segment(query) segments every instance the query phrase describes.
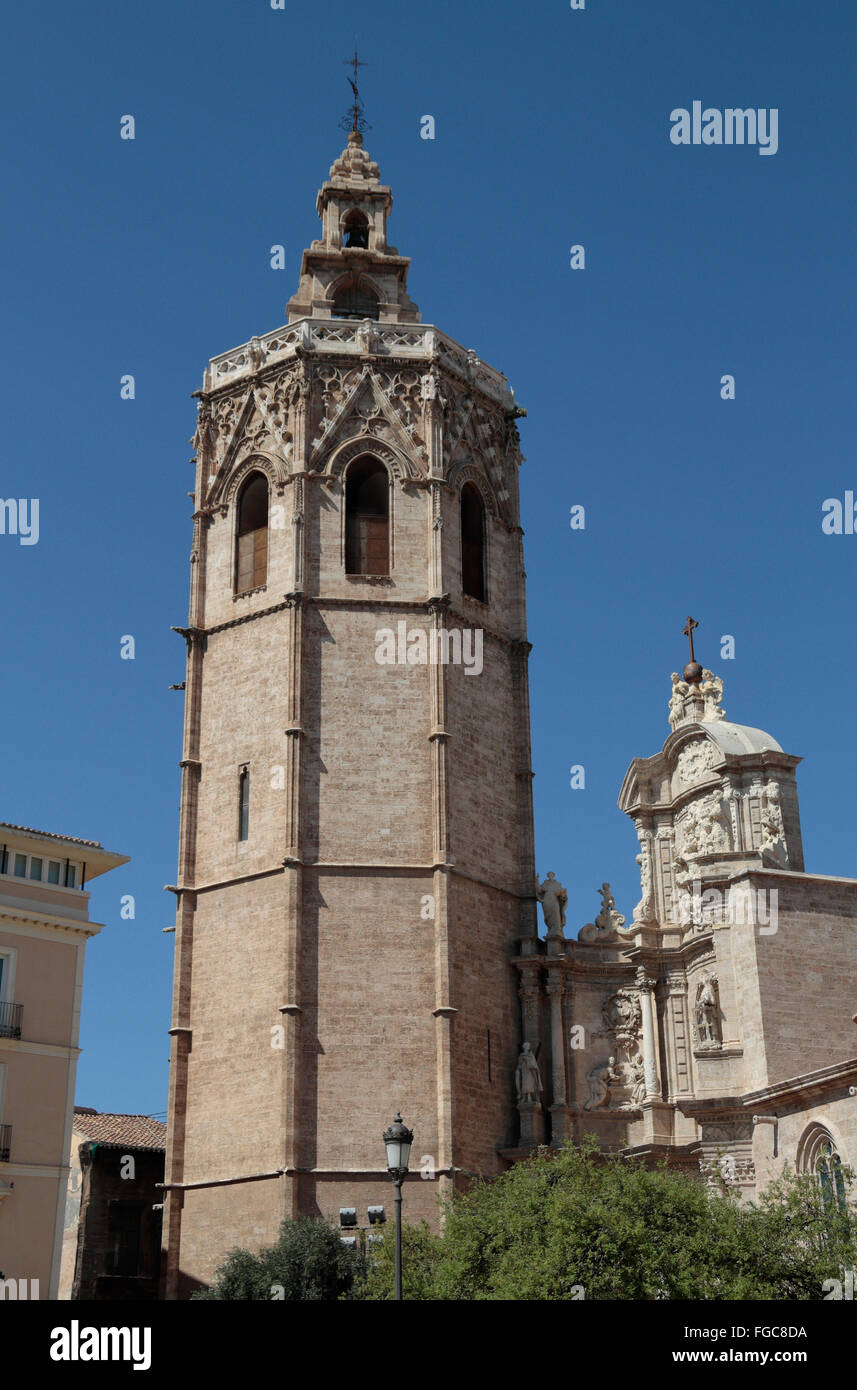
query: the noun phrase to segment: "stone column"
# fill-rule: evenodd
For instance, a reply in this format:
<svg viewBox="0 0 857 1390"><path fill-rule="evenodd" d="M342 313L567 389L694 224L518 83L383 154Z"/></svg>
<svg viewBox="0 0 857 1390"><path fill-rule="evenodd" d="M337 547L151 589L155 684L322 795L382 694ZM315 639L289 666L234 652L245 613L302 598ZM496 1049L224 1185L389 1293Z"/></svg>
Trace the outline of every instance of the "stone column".
<svg viewBox="0 0 857 1390"><path fill-rule="evenodd" d="M658 1099L659 1090L654 1009L655 1005L654 996L655 981L646 975L641 967L637 975L637 984L640 994L642 1021L642 1032L644 1075L647 1099Z"/></svg>
<svg viewBox="0 0 857 1390"><path fill-rule="evenodd" d="M516 722L516 788L519 834L519 857L521 868L519 919L519 934L521 938L529 936L535 940L538 936L538 918L535 891L536 881L532 786L533 778L531 763L528 666L530 643L521 641L510 648L510 662L517 715Z"/></svg>
<svg viewBox="0 0 857 1390"><path fill-rule="evenodd" d="M428 513L429 535L429 559L428 572L429 594L434 597L441 596L444 591L442 491L444 487L443 452L443 412L439 396L439 381L433 370L421 379L421 392L423 423L423 432L426 443L430 489Z"/></svg>
<svg viewBox="0 0 857 1390"><path fill-rule="evenodd" d="M676 921L676 905L673 900L675 893L673 852L674 832L670 826L660 825L655 833L654 848L656 871L654 890L656 895L655 900L658 919L661 923Z"/></svg>
<svg viewBox="0 0 857 1390"><path fill-rule="evenodd" d="M302 663L303 599L299 591L287 595L289 622L289 666L284 715L284 735L285 745L283 837L284 903L284 931L280 1012L285 1033L283 1055L281 1110L284 1124L282 1162L287 1175L283 1179L281 1211L284 1219L297 1217L299 1211L299 1179L293 1172L302 1162L297 1143L300 1120L300 1072L299 1061L302 1012L299 1003L299 979L302 927L303 883L301 800L302 745L304 734L302 723ZM300 545L303 527L295 526L295 543ZM301 505L297 492L293 500L296 508ZM301 570L295 557L295 574Z"/></svg>
<svg viewBox="0 0 857 1390"><path fill-rule="evenodd" d="M564 984L560 973L552 970L547 986L547 993L550 1000L552 1069L551 1142L555 1147L561 1144L567 1133L568 1110L566 1091L566 1077L565 1044L563 1022L563 1010Z"/></svg>
<svg viewBox="0 0 857 1390"><path fill-rule="evenodd" d="M667 1099L673 1101L692 1092L692 1082L690 1056L690 1043L687 1018L686 981L682 970L673 970L667 975L666 1020L667 1066Z"/></svg>
<svg viewBox="0 0 857 1390"><path fill-rule="evenodd" d="M435 1023L438 1148L438 1167L444 1170L453 1166L453 1137L455 1130L454 1087L454 1020L457 1012L453 998L453 973L449 937L448 893L450 868L453 863L450 840L449 773L449 734L446 721L447 709L446 667L439 662L429 668L431 702L428 738L431 757L432 781L433 868L435 968ZM429 602L435 634L443 627L446 611L446 601L439 597ZM453 1178L444 1176L439 1181L440 1195L448 1195L453 1183Z"/></svg>
<svg viewBox="0 0 857 1390"><path fill-rule="evenodd" d="M540 995L539 974L542 963L536 958L519 962L520 979L519 984L519 997L521 1002L522 1020L521 1041L528 1041L535 1053L541 1039L540 1021Z"/></svg>

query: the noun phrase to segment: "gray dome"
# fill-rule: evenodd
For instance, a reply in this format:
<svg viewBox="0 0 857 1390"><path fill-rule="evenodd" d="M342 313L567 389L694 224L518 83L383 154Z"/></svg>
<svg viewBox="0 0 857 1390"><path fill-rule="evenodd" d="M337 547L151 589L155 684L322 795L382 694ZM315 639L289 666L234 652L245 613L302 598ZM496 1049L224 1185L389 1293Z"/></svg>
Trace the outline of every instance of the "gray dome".
<svg viewBox="0 0 857 1390"><path fill-rule="evenodd" d="M768 733L753 727L736 724L725 720L721 721L701 721L699 727L703 728L708 736L726 754L737 755L767 751L783 752L781 745Z"/></svg>

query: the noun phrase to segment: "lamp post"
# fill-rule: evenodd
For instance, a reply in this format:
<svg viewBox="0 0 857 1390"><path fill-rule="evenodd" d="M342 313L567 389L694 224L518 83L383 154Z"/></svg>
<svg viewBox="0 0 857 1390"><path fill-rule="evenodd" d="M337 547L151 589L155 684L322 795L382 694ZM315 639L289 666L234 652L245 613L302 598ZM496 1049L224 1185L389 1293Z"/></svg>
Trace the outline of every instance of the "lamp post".
<svg viewBox="0 0 857 1390"><path fill-rule="evenodd" d="M402 1301L402 1183L407 1174L410 1150L414 1133L403 1124L401 1114L398 1113L393 1124L383 1133L383 1140L386 1150L388 1172L393 1181L395 1189L395 1300Z"/></svg>

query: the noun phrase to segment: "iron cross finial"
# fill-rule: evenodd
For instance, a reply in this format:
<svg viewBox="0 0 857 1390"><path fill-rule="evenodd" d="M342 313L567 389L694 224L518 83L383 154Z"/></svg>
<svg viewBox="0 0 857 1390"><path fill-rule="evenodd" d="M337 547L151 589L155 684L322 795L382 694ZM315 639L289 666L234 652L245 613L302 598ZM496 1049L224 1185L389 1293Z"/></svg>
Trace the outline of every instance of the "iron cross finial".
<svg viewBox="0 0 857 1390"><path fill-rule="evenodd" d="M700 624L689 615L686 624L682 631L682 635L686 635L689 641L690 657L690 662L695 662L695 658L693 638L693 632Z"/></svg>
<svg viewBox="0 0 857 1390"><path fill-rule="evenodd" d="M703 674L703 669L696 659L694 651L693 633L700 623L688 616L686 624L682 631L688 638L690 651L690 659L683 671L683 679L689 684L698 686L701 682Z"/></svg>
<svg viewBox="0 0 857 1390"><path fill-rule="evenodd" d="M358 58L357 41L355 36L355 47L353 57L344 61L344 65L351 67L353 71L353 77L348 79L353 95L352 111L344 117L340 124L343 129L348 129L352 132L361 132L369 127L363 115L363 104L359 94L358 83L358 68L369 65Z"/></svg>

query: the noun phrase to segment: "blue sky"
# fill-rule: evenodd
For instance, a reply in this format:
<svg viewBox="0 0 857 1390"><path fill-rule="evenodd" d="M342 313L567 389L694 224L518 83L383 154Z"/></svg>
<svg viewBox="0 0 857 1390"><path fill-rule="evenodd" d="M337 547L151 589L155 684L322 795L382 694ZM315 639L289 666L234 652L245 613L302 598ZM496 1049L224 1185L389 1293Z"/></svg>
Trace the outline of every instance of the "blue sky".
<svg viewBox="0 0 857 1390"><path fill-rule="evenodd" d="M855 237L854 70L857 18L853 0L589 0L583 12L560 0L364 5L257 0L50 3L6 14L2 85L5 212L0 228L7 308L2 350L3 444L0 495L41 499L38 545L0 535L0 580L4 597L2 819L99 840L133 862L93 884L92 916L108 925L88 949L77 1101L107 1110L163 1112L166 1102L173 901L161 888L175 879L182 697L166 688L184 678L184 644L169 628L186 620L193 402L207 358L282 324L303 248L317 233L315 195L344 139L337 124L349 101L344 65L358 30L371 152L395 196L390 238L412 261L410 288L424 316L508 374L524 407L522 493L528 578L537 858L569 887L569 927L592 920L604 878L628 916L639 895L633 830L615 803L629 759L654 753L667 733L668 674L687 660L681 630L688 612L699 618L698 656L724 677L727 717L766 728L805 762L798 774L808 869L854 875L854 588L857 536L823 536L821 502L854 489ZM779 109L779 151L767 158L751 147L676 147L669 141L670 111L693 104ZM119 920L119 897L135 894L136 920ZM285 244L287 270L270 269L268 248ZM136 141L119 140L120 116L135 115ZM586 790L569 790L570 765L585 765ZM569 269L569 246L586 246L586 270ZM119 378L134 373L137 399L120 401ZM586 531L569 529L569 508L586 506ZM735 636L736 659L719 660L721 634ZM722 374L735 375L736 400L720 400ZM135 636L136 660L119 660L122 635ZM435 115L436 140L420 139L422 115Z"/></svg>

